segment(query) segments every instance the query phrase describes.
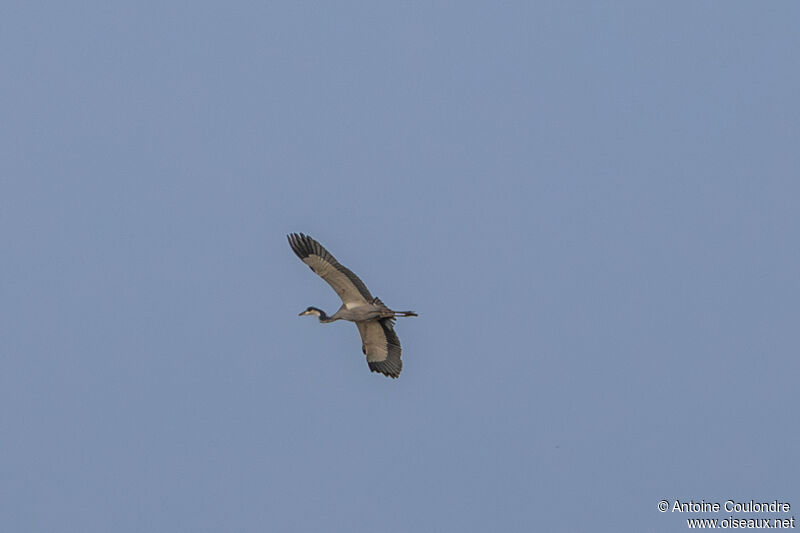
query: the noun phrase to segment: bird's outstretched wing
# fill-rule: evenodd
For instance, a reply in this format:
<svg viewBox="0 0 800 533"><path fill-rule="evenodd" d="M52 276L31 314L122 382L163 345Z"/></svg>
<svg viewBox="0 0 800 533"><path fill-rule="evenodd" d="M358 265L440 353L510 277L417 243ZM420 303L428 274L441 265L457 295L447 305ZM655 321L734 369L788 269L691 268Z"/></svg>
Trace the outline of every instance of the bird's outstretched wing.
<svg viewBox="0 0 800 533"><path fill-rule="evenodd" d="M290 246L297 256L334 289L344 304L353 303L364 303L371 302L373 298L369 291L361 280L351 271L342 265L320 244L312 238L301 233L294 233L287 236Z"/></svg>
<svg viewBox="0 0 800 533"><path fill-rule="evenodd" d="M402 371L401 348L399 339L393 329L393 319L389 318L379 320L356 323L362 339L362 350L366 356L367 362L371 371L378 372L396 379Z"/></svg>

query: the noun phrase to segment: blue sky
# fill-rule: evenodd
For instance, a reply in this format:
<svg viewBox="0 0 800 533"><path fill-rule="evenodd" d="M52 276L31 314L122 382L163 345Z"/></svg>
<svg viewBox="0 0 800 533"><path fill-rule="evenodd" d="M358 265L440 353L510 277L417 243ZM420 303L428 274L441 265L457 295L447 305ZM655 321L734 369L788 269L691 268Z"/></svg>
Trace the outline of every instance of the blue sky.
<svg viewBox="0 0 800 533"><path fill-rule="evenodd" d="M0 132L0 521L5 531L116 532L242 531L461 532L506 531L681 531L688 516L657 511L658 500L785 501L800 509L797 403L800 243L800 123L799 6L793 2L433 3L86 2L76 5L10 1L0 8L1 107ZM311 304L331 312L340 305L333 291L294 256L284 238L289 231L312 234L393 308L416 310L420 317L397 321L406 367L396 382L368 371L353 324L322 325L296 314Z"/></svg>

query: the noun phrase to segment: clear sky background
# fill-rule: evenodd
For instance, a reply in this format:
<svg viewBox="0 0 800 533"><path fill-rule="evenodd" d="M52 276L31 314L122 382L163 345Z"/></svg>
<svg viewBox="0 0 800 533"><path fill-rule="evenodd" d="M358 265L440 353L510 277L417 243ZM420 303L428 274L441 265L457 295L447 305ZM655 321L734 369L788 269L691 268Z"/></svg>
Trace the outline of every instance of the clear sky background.
<svg viewBox="0 0 800 533"><path fill-rule="evenodd" d="M379 532L684 531L689 516L728 517L729 513L684 515L658 512L658 500L786 500L800 519L798 398L800 298L800 4L794 2L415 2L106 2L52 3L11 1L0 6L0 254L0 524L6 532ZM391 307L420 313L396 324L404 349L404 373L396 382L368 371L353 324L322 325L296 315L311 304L332 313L340 304L334 292L294 256L284 236L291 231L312 234Z"/></svg>

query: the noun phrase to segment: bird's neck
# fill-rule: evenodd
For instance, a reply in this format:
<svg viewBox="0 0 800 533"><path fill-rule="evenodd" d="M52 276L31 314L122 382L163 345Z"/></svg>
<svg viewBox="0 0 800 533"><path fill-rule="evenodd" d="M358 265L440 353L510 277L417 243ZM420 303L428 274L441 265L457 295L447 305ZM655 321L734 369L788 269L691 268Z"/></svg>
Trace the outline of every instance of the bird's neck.
<svg viewBox="0 0 800 533"><path fill-rule="evenodd" d="M319 313L319 322L323 323L332 322L331 317L328 316L325 312L320 309L316 309Z"/></svg>

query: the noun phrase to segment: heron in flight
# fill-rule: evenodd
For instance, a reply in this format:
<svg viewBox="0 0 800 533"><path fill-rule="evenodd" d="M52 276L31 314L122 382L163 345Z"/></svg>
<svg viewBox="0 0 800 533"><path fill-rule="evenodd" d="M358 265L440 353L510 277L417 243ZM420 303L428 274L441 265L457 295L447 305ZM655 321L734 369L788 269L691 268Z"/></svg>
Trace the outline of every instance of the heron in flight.
<svg viewBox="0 0 800 533"><path fill-rule="evenodd" d="M355 323L362 339L362 351L372 372L378 372L396 379L402 371L401 346L393 327L395 318L401 316L418 316L412 311L392 311L378 297L373 297L362 281L350 270L342 265L320 244L312 238L301 233L294 233L287 236L290 246L297 256L334 289L344 303L331 317L317 307L309 307L298 316L310 315L318 317L321 323L329 323L338 320L347 320Z"/></svg>

